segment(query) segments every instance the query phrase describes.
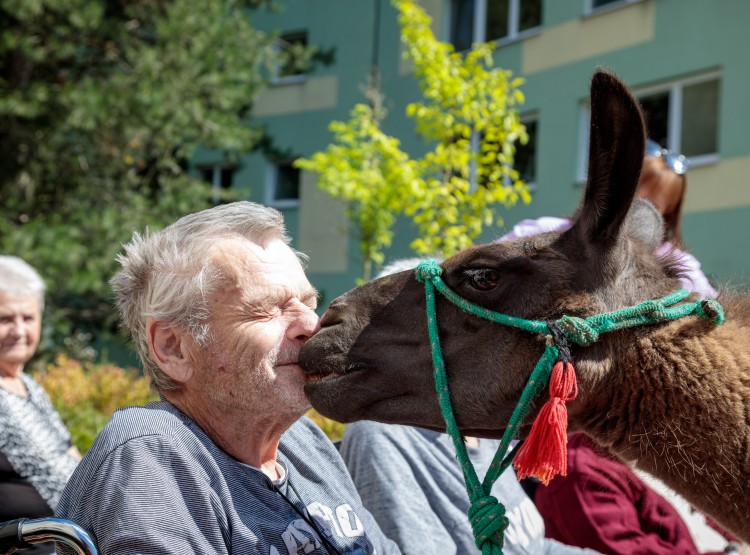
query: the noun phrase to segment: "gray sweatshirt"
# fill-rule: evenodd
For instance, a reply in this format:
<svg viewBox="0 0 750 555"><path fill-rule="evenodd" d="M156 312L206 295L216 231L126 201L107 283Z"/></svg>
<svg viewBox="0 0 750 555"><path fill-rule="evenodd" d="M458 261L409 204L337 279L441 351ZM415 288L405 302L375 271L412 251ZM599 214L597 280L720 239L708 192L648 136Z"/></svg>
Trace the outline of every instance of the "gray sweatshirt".
<svg viewBox="0 0 750 555"><path fill-rule="evenodd" d="M153 403L144 407L133 407L117 411L98 437L68 483L57 510L58 517L74 520L92 534L100 552L108 555L127 554L164 554L321 555L329 553L320 538L322 533L340 553L354 555L399 554L397 546L385 538L372 516L364 508L338 452L317 426L305 417L297 422L283 435L279 448L278 461L285 471L285 478L275 485L260 471L237 461L216 446L198 426L169 403Z"/></svg>
<svg viewBox="0 0 750 555"><path fill-rule="evenodd" d="M349 425L342 441L341 452L365 506L379 523L384 533L398 544L404 555L460 555L481 553L475 544L467 514L470 503L452 442L448 435L422 429L363 421ZM510 523L505 531L504 555L577 555L594 552L564 545L544 537L544 524L541 516L518 482L512 469L508 469L496 481L491 493L506 507L506 515ZM480 479L484 476L498 446L498 441L482 439L478 448L468 448L469 455Z"/></svg>

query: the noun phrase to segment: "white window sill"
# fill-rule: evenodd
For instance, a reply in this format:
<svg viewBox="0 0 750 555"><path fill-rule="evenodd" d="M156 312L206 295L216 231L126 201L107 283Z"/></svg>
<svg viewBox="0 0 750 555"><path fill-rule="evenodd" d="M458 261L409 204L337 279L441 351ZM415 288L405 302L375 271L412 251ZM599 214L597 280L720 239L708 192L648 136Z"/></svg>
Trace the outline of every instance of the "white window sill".
<svg viewBox="0 0 750 555"><path fill-rule="evenodd" d="M308 78L307 74L300 74L298 75L293 75L282 77L273 77L270 82L271 87L281 86L294 85L304 83Z"/></svg>
<svg viewBox="0 0 750 555"><path fill-rule="evenodd" d="M279 209L295 209L299 207L299 199L287 199L285 200L278 200L268 201L267 204L268 206Z"/></svg>
<svg viewBox="0 0 750 555"><path fill-rule="evenodd" d="M501 48L517 42L520 42L524 40L541 34L544 29L540 26L523 31L513 36L509 36L498 39L494 41L497 48Z"/></svg>

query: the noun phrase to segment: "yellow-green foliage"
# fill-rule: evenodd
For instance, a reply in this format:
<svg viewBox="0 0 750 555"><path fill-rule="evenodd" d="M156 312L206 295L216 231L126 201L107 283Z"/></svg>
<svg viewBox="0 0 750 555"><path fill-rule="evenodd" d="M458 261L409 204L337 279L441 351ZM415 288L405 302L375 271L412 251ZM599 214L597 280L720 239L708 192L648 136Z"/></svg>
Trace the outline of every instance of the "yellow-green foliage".
<svg viewBox="0 0 750 555"><path fill-rule="evenodd" d="M391 245L393 224L407 197L409 188L415 180L414 163L401 149L398 140L383 133L379 126L387 113L381 103L382 98L372 86L365 93L370 96L371 104L357 104L350 112L350 120L346 122L334 121L328 126L334 136L334 141L326 151L315 153L310 159L299 159L294 163L298 167L319 174L318 186L330 195L345 202L348 217L357 224L360 246L364 261L363 280L369 280L372 272L372 264L381 265L383 261L383 249Z"/></svg>
<svg viewBox="0 0 750 555"><path fill-rule="evenodd" d="M346 425L342 423L332 420L321 415L312 408L306 415L313 420L324 432L331 440L335 440L340 439L343 435Z"/></svg>
<svg viewBox="0 0 750 555"><path fill-rule="evenodd" d="M414 188L406 206L406 213L419 225L419 237L411 246L420 254L440 253L446 257L471 244L485 226L502 221L494 214L494 206L498 204L510 207L520 200L531 202L528 188L513 168L515 143L528 141L525 128L520 122L517 107L525 100L519 88L524 80L512 77L511 72L493 66L492 43L476 44L468 53L456 53L452 45L436 40L430 26L430 18L415 0L392 0L398 11L406 57L411 59L415 76L419 79L423 100L407 106L407 114L415 120L418 133L436 146L418 161L419 186Z"/></svg>
<svg viewBox="0 0 750 555"><path fill-rule="evenodd" d="M134 369L126 369L111 364L89 365L83 366L80 362L61 355L43 371L34 375L35 379L44 387L69 430L74 443L82 453L88 450L96 435L117 408L135 405L142 405L157 398L150 392L147 379Z"/></svg>
<svg viewBox="0 0 750 555"><path fill-rule="evenodd" d="M74 443L83 454L87 451L98 433L116 409L129 406L142 405L159 398L149 390L148 380L135 369L126 369L111 364L85 365L76 360L61 355L43 371L34 374L34 378L43 386L70 432ZM312 410L307 415L317 423L332 440L342 437L345 425L326 418Z"/></svg>
<svg viewBox="0 0 750 555"><path fill-rule="evenodd" d="M350 218L358 228L361 249L365 262L364 279L370 279L371 263L379 265L383 263L383 249L392 243L392 228L397 214L404 213L418 225L418 238L411 246L420 255L437 254L448 256L471 244L485 226L503 222L494 213L496 205L512 206L519 200L530 202L528 188L513 168L515 143L528 141L525 128L520 122L517 108L524 100L520 87L523 79L512 77L511 72L493 66L491 44L479 44L467 53L456 53L452 45L438 41L431 30L429 17L414 0L392 0L398 12L406 55L411 61L422 92L422 101L410 104L405 113L415 121L417 131L432 148L422 158L414 159L401 150L399 140L382 133L381 124L386 114L382 106L382 96L374 85L365 90L370 104L357 104L351 112L349 122L332 122L333 142L326 150L296 162L296 166L319 174L319 186L329 194L344 201Z"/></svg>

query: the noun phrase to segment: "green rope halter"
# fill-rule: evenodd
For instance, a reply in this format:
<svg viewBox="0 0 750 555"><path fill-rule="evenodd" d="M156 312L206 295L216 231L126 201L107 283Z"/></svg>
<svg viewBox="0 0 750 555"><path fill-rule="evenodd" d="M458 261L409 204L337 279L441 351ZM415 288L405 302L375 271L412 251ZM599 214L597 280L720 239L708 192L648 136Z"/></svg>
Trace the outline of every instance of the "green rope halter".
<svg viewBox="0 0 750 555"><path fill-rule="evenodd" d="M437 393L446 428L453 441L462 470L471 504L468 513L477 546L484 555L502 555L504 532L508 525L504 506L489 493L495 481L510 464L521 443L505 456L511 441L515 438L518 427L530 411L530 404L548 383L552 367L560 355L560 349L568 349L565 341L580 346L586 346L598 340L601 334L625 328L674 320L689 315L696 315L720 325L724 320L723 306L711 298L675 306L690 295L684 288L659 299L646 301L635 306L587 318L564 316L554 322L527 320L492 311L467 301L449 288L440 277L442 269L436 260L427 260L420 263L416 270L416 279L425 285L428 327ZM545 350L534 368L504 433L497 451L484 479L481 484L470 460L453 411L438 331L435 295L435 289L465 312L495 323L516 328L548 337ZM565 335L561 342L557 328Z"/></svg>

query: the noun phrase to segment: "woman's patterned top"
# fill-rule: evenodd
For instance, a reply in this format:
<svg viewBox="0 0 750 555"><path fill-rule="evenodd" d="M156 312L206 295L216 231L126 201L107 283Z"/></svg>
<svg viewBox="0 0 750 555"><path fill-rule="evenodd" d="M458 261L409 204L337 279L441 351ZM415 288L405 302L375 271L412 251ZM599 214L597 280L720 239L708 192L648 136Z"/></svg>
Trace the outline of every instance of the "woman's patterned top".
<svg viewBox="0 0 750 555"><path fill-rule="evenodd" d="M77 460L66 453L70 446L70 435L47 395L39 384L26 374L20 375L28 392L28 397L22 397L0 387L0 449L16 472L34 486L41 496L54 511L58 503L61 493L77 464Z"/></svg>

